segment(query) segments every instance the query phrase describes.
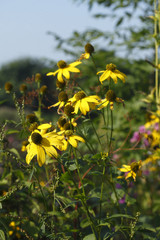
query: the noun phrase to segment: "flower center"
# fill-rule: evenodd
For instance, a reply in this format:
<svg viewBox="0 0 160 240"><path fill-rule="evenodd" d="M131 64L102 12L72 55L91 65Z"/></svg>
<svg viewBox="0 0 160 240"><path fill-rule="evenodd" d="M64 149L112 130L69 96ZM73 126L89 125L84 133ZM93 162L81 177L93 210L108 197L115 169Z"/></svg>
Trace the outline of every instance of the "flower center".
<svg viewBox="0 0 160 240"><path fill-rule="evenodd" d="M82 99L86 97L85 93L82 91L79 92L75 94L75 98L77 101Z"/></svg>
<svg viewBox="0 0 160 240"><path fill-rule="evenodd" d="M62 117L60 117L58 121L59 126L62 127L63 127L66 122L67 122L66 118Z"/></svg>
<svg viewBox="0 0 160 240"><path fill-rule="evenodd" d="M85 52L91 54L94 52L94 47L89 43L88 42L85 46Z"/></svg>
<svg viewBox="0 0 160 240"><path fill-rule="evenodd" d="M139 169L140 167L138 163L134 162L132 163L131 164L131 170L136 173Z"/></svg>
<svg viewBox="0 0 160 240"><path fill-rule="evenodd" d="M68 100L68 94L67 96L66 92L63 91L59 93L58 98L59 102L63 102L61 101L67 102Z"/></svg>
<svg viewBox="0 0 160 240"><path fill-rule="evenodd" d="M71 123L67 122L68 123L65 123L63 127L65 131L66 130L72 130L73 129L73 125Z"/></svg>
<svg viewBox="0 0 160 240"><path fill-rule="evenodd" d="M69 117L71 117L74 113L74 107L70 105L66 105L64 108L64 113Z"/></svg>
<svg viewBox="0 0 160 240"><path fill-rule="evenodd" d="M72 136L73 135L73 131L71 130L66 130L65 133L66 137Z"/></svg>
<svg viewBox="0 0 160 240"><path fill-rule="evenodd" d="M60 61L59 60L57 64L58 68L62 69L66 67L67 67L67 65L65 61L61 60Z"/></svg>
<svg viewBox="0 0 160 240"><path fill-rule="evenodd" d="M32 133L31 138L34 144L35 143L37 145L41 144L42 140L42 137L39 133L35 132L36 133Z"/></svg>
<svg viewBox="0 0 160 240"><path fill-rule="evenodd" d="M116 65L115 65L111 63L106 65L106 69L112 71L113 73L116 69Z"/></svg>
<svg viewBox="0 0 160 240"><path fill-rule="evenodd" d="M114 91L112 90L108 90L106 94L106 99L111 102L114 102L116 99L116 95Z"/></svg>
<svg viewBox="0 0 160 240"><path fill-rule="evenodd" d="M66 82L64 81L65 82L61 82L57 80L56 83L57 88L62 89L66 86Z"/></svg>

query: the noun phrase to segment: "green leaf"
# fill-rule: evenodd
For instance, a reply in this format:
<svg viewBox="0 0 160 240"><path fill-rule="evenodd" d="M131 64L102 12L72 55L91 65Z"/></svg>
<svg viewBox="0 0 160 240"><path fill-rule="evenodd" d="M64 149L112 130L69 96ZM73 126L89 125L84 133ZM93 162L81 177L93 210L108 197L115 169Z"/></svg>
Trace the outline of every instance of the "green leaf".
<svg viewBox="0 0 160 240"><path fill-rule="evenodd" d="M91 234L87 235L87 236L82 239L84 240L95 240L95 235L94 234Z"/></svg>
<svg viewBox="0 0 160 240"><path fill-rule="evenodd" d="M76 164L72 164L69 166L69 170L72 171L73 171L77 169Z"/></svg>
<svg viewBox="0 0 160 240"><path fill-rule="evenodd" d="M6 135L12 134L19 133L19 130L12 129L8 129L6 132Z"/></svg>
<svg viewBox="0 0 160 240"><path fill-rule="evenodd" d="M6 239L5 236L4 232L1 230L0 231L0 240L5 240Z"/></svg>

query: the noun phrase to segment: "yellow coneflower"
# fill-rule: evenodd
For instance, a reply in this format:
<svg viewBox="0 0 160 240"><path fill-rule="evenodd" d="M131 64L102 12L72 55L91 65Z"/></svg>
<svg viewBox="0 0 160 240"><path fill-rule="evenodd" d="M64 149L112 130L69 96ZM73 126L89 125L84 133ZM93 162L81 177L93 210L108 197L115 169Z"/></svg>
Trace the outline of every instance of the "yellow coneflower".
<svg viewBox="0 0 160 240"><path fill-rule="evenodd" d="M68 102L71 102L74 108L75 113L77 114L79 110L81 111L83 115L86 115L90 110L95 109L96 105L100 104L99 103L99 97L97 95L87 96L86 95L83 91L80 91L73 96L73 97L68 100Z"/></svg>
<svg viewBox="0 0 160 240"><path fill-rule="evenodd" d="M106 65L106 70L100 71L96 73L98 74L102 73L102 75L101 75L99 80L100 80L101 83L103 83L103 81L113 79L113 80L115 83L116 85L117 81L118 78L122 80L124 84L125 82L126 75L118 70L117 71L116 65L115 65L111 63Z"/></svg>
<svg viewBox="0 0 160 240"><path fill-rule="evenodd" d="M28 140L29 144L27 146L27 152L26 161L28 165L35 155L37 155L37 159L39 166L42 166L45 162L45 155L47 154L48 156L57 158L58 156L57 149L59 149L62 144L63 144L62 139L55 131L52 131L47 133L47 129L51 128L51 125L49 124L42 124L37 129L32 132Z"/></svg>
<svg viewBox="0 0 160 240"><path fill-rule="evenodd" d="M80 72L80 70L75 67L80 64L82 63L79 61L74 62L67 65L67 63L65 61L61 60L57 63L57 65L59 69L54 72L51 72L47 73L47 76L52 76L50 75L56 76L54 75L58 74L57 77L58 81L63 82L64 82L63 75L67 80L70 79L70 72Z"/></svg>
<svg viewBox="0 0 160 240"><path fill-rule="evenodd" d="M142 165L141 159L140 161L136 162L132 162L131 165L122 165L122 168L118 169L122 172L123 172L127 173L125 177L125 179L127 179L131 177L135 180L133 181L136 181L136 175L142 176L141 175L142 171L140 170Z"/></svg>

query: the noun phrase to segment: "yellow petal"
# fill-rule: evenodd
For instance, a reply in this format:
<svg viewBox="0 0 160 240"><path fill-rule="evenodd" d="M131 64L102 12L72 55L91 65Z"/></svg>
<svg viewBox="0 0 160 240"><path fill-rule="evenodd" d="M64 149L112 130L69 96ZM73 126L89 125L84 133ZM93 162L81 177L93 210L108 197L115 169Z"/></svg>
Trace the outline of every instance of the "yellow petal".
<svg viewBox="0 0 160 240"><path fill-rule="evenodd" d="M77 61L75 62L71 63L70 62L69 67L74 67L82 63L83 62Z"/></svg>
<svg viewBox="0 0 160 240"><path fill-rule="evenodd" d="M73 147L77 148L77 141L73 138L75 137L70 136L68 140L68 141Z"/></svg>
<svg viewBox="0 0 160 240"><path fill-rule="evenodd" d="M80 100L78 100L75 104L74 108L75 110L75 114L77 114L80 107Z"/></svg>
<svg viewBox="0 0 160 240"><path fill-rule="evenodd" d="M43 148L41 146L37 145L37 160L40 167L45 163L45 152Z"/></svg>
<svg viewBox="0 0 160 240"><path fill-rule="evenodd" d="M53 157L53 156L57 158L58 156L58 154L56 150L53 146L49 146L51 147L46 147L45 150L46 150L46 154L51 157Z"/></svg>
<svg viewBox="0 0 160 240"><path fill-rule="evenodd" d="M89 105L85 98L81 100L81 105L85 110L87 113L90 109L89 108Z"/></svg>
<svg viewBox="0 0 160 240"><path fill-rule="evenodd" d="M27 147L28 152L26 156L26 163L29 164L32 159L37 153L37 149L35 144L33 143L32 143L28 145L28 149Z"/></svg>
<svg viewBox="0 0 160 240"><path fill-rule="evenodd" d="M85 140L81 137L77 135L74 135L74 139L79 140L77 141L85 142Z"/></svg>
<svg viewBox="0 0 160 240"><path fill-rule="evenodd" d="M111 75L112 80L113 79L116 84L117 82L117 78L116 74L112 72Z"/></svg>
<svg viewBox="0 0 160 240"><path fill-rule="evenodd" d="M50 128L51 128L52 125L47 123L46 124L42 124L38 126L38 129L42 130L46 130Z"/></svg>
<svg viewBox="0 0 160 240"><path fill-rule="evenodd" d="M80 102L80 110L84 116L85 114L86 116L86 111L82 104L81 103L81 99Z"/></svg>
<svg viewBox="0 0 160 240"><path fill-rule="evenodd" d="M68 69L64 69L63 71L63 75L64 75L66 79L70 79L70 74Z"/></svg>
<svg viewBox="0 0 160 240"><path fill-rule="evenodd" d="M64 81L62 76L63 72L63 71L64 70L60 69L59 68L57 78L59 81L63 83Z"/></svg>

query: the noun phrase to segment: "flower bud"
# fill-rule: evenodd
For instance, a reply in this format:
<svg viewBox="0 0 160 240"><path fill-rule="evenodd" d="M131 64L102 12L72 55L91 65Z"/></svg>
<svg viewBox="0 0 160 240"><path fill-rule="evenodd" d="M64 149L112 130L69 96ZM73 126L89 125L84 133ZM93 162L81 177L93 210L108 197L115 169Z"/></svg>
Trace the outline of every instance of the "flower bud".
<svg viewBox="0 0 160 240"><path fill-rule="evenodd" d="M6 93L10 93L12 91L13 87L13 86L10 82L6 82L5 85L5 89Z"/></svg>

